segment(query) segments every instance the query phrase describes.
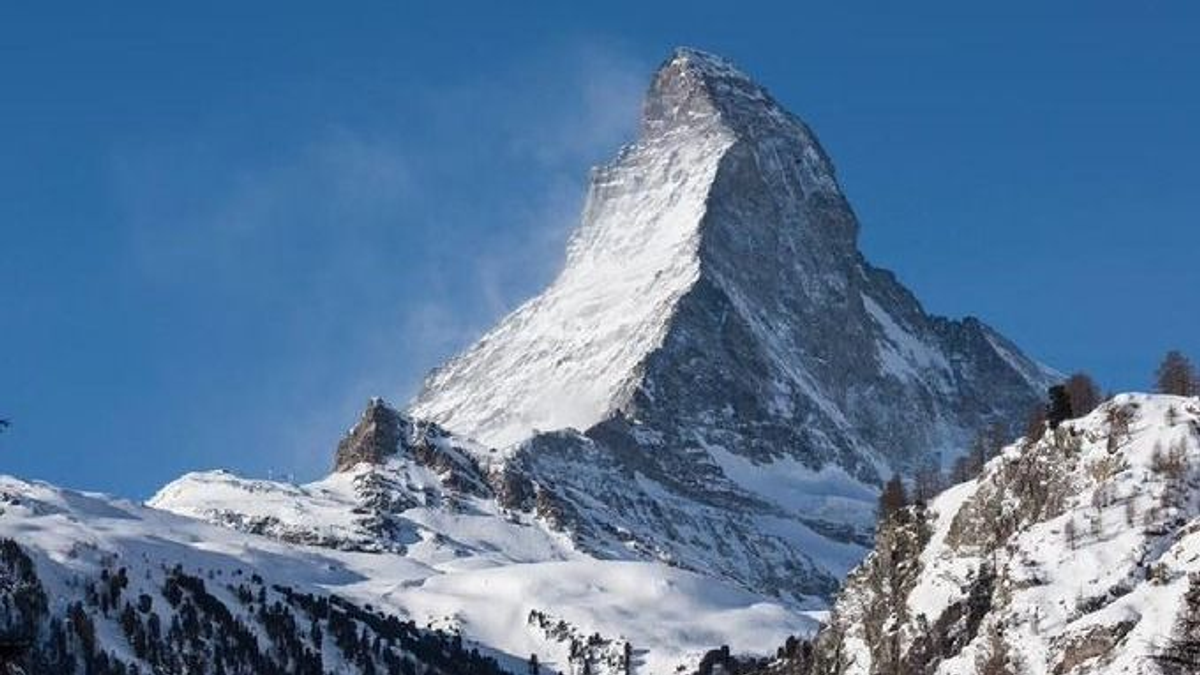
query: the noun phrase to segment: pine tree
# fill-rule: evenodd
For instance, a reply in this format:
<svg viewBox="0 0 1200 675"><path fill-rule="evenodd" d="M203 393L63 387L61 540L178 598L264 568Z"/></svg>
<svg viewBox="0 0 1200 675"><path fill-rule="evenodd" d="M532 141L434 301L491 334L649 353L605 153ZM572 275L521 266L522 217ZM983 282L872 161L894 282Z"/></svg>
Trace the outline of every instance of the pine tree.
<svg viewBox="0 0 1200 675"><path fill-rule="evenodd" d="M1038 405L1031 410L1029 416L1026 421L1026 425L1024 435L1024 442L1026 446L1031 446L1041 440L1046 431L1046 410L1044 406Z"/></svg>
<svg viewBox="0 0 1200 675"><path fill-rule="evenodd" d="M1190 575L1188 589L1183 596L1183 606L1178 613L1173 635L1165 648L1156 658L1164 675L1189 675L1200 672L1200 577Z"/></svg>
<svg viewBox="0 0 1200 675"><path fill-rule="evenodd" d="M908 504L908 496L902 478L897 474L893 474L892 478L885 484L879 499L879 517L881 521L886 521Z"/></svg>
<svg viewBox="0 0 1200 675"><path fill-rule="evenodd" d="M1073 418L1073 411L1070 396L1065 385L1055 385L1048 388L1049 400L1046 411L1046 423L1051 430L1056 429L1064 421Z"/></svg>
<svg viewBox="0 0 1200 675"><path fill-rule="evenodd" d="M917 471L914 476L913 495L914 502L927 503L940 493L944 487L945 479L939 463L936 457L929 457Z"/></svg>
<svg viewBox="0 0 1200 675"><path fill-rule="evenodd" d="M1093 411L1101 402L1101 395L1099 389L1093 379L1087 374L1083 372L1078 372L1070 376L1064 384L1069 400L1073 417L1082 417Z"/></svg>
<svg viewBox="0 0 1200 675"><path fill-rule="evenodd" d="M1200 388L1195 368L1187 357L1177 350L1171 350L1165 356L1156 373L1156 385L1159 393L1181 396L1194 396Z"/></svg>

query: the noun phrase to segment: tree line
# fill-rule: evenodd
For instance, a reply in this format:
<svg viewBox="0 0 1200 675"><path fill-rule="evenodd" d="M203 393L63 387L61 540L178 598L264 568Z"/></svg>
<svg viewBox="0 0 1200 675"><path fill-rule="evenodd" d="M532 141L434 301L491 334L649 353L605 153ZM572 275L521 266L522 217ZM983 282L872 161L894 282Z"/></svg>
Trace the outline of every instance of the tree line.
<svg viewBox="0 0 1200 675"><path fill-rule="evenodd" d="M980 474L987 462L999 454L1010 438L1010 431L998 423L993 423L978 431L964 454L956 459L947 475L937 457L930 457L913 471L911 481L907 482L896 472L884 485L878 501L878 515L882 521L909 505L926 503L948 486L971 480ZM1080 371L1071 375L1064 381L1049 388L1046 401L1034 407L1026 419L1023 431L1024 442L1029 445L1041 440L1047 429L1054 430L1065 421L1087 416L1112 395L1105 395L1091 374ZM1154 374L1154 388L1158 393L1179 396L1200 396L1200 376L1190 359L1177 349L1167 352Z"/></svg>

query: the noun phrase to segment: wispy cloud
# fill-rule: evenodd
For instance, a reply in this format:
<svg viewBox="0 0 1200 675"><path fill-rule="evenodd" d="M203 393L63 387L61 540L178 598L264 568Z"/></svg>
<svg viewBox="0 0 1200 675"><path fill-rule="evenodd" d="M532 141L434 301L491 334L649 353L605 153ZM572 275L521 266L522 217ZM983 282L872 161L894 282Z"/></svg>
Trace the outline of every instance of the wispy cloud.
<svg viewBox="0 0 1200 675"><path fill-rule="evenodd" d="M228 446L251 437L279 463L307 476L325 468L333 444L369 394L405 402L428 370L465 345L501 315L546 284L561 264L566 240L578 218L589 165L606 158L631 137L648 68L616 49L589 45L567 49L544 62L511 64L501 72L478 72L457 82L434 84L395 101L395 125L319 127L285 145L242 151L210 136L123 150L113 164L117 195L126 215L130 255L147 281L209 309L216 323L236 314L239 330L268 332L282 342L262 375L288 384L285 396L252 398L262 409L239 419L258 428L214 430L212 441L236 466L239 449ZM231 363L204 366L236 368L242 356L230 354Z"/></svg>

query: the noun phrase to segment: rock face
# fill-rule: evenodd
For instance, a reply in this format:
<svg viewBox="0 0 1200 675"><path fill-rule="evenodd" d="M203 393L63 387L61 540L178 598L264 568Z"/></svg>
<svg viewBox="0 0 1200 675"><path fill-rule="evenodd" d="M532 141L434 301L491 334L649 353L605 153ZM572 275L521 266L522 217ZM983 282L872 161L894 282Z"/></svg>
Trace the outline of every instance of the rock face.
<svg viewBox="0 0 1200 675"><path fill-rule="evenodd" d="M656 73L644 104L640 136L609 165L595 170L581 225L570 243L566 266L554 283L429 378L408 412L499 450L507 471L534 483L541 506L596 555L652 555L692 569L717 569L751 588L800 597L827 595L869 541L874 488L891 470L909 470L932 455L957 453L972 432L994 422L1010 426L1040 400L1057 375L1021 354L1015 346L975 318L956 321L929 315L892 274L867 264L857 247L858 224L821 146L805 124L778 105L767 91L720 57L681 48Z"/></svg>
<svg viewBox="0 0 1200 675"><path fill-rule="evenodd" d="M888 673L928 675L1179 673L1200 673L1200 452L1200 399L1124 393L1083 418L1067 422L1039 438L1021 439L988 463L978 478L950 488L927 505L902 510L879 528L875 549L848 578L826 626L812 642L788 644L781 658L760 671L780 675L870 675Z"/></svg>
<svg viewBox="0 0 1200 675"><path fill-rule="evenodd" d="M347 472L362 464L373 466L385 465L391 459L402 459L429 470L439 477L441 484L459 493L483 497L492 497L483 465L491 460L491 451L469 440L456 437L432 422L416 419L397 411L381 399L375 398L369 402L359 421L338 444L335 456L335 472Z"/></svg>
<svg viewBox="0 0 1200 675"><path fill-rule="evenodd" d="M338 445L335 457L334 471L345 471L360 463L382 464L387 457L396 454L400 441L400 417L387 407L381 399L375 398L370 401L359 422Z"/></svg>

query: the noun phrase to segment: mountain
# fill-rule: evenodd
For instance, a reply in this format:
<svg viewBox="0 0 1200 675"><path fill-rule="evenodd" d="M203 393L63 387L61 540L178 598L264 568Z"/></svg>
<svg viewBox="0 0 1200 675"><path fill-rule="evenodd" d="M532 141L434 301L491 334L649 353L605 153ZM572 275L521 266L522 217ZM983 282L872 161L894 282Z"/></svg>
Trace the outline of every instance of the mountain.
<svg viewBox="0 0 1200 675"><path fill-rule="evenodd" d="M794 634L810 635L844 578L872 548L877 492L883 477L959 453L974 430L1023 418L1057 376L979 321L932 317L891 274L868 264L857 248L857 222L813 133L752 80L720 57L681 48L656 72L645 102L639 138L593 176L584 215L558 279L432 376L410 406L398 409L374 398L337 447L329 476L305 485L242 478L224 471L191 473L165 486L145 505L2 477L0 488L0 665L20 660L35 672L416 673L530 672L531 654L548 671L610 675L685 673L715 644L762 655Z"/></svg>
<svg viewBox="0 0 1200 675"><path fill-rule="evenodd" d="M657 72L644 104L640 137L609 165L594 171L581 225L571 240L565 268L548 289L513 312L469 350L431 375L410 412L495 448L510 449L541 431L586 430L617 418L662 435L675 446L717 446L760 463L791 456L814 468L833 462L864 479L876 480L878 464L907 466L930 451L960 448L966 434L994 421L1022 417L1054 376L976 319L954 322L925 314L916 299L887 272L868 265L857 248L858 223L835 178L833 166L807 125L778 105L767 91L720 57L682 48Z"/></svg>
<svg viewBox="0 0 1200 675"><path fill-rule="evenodd" d="M551 287L516 310L470 349L433 374L406 411L373 402L339 449L332 482L361 463L379 465L394 456L413 457L435 472L439 504L482 499L493 516L531 518L584 554L600 560L656 561L708 576L800 609L822 607L870 546L878 484L894 470L909 470L932 457L951 458L982 426L1021 420L1056 376L978 320L954 321L928 315L892 275L868 264L856 247L858 224L836 181L831 163L809 129L727 60L681 48L655 74L645 101L640 136L609 165L595 170L581 226L570 242L566 265ZM219 500L211 481L183 481L160 494L156 506L296 541L318 542L333 535L287 511L265 513L248 499ZM367 472L382 494L357 497L369 512L333 537L335 547L408 549L396 517L424 496L397 497L385 486L397 479Z"/></svg>
<svg viewBox="0 0 1200 675"><path fill-rule="evenodd" d="M790 641L781 658L760 672L781 675L900 673L951 675L1030 674L1079 675L1152 674L1181 675L1200 671L1200 399L1125 393L1081 419L1069 421L1039 438L1022 438L988 463L979 478L953 487L930 502L899 513L879 529L876 548L850 576L833 609L829 624L813 642Z"/></svg>
<svg viewBox="0 0 1200 675"><path fill-rule="evenodd" d="M992 423L1010 427L1040 401L1056 374L1023 355L1013 344L976 319L955 321L929 315L892 274L868 264L857 248L858 222L836 180L832 164L809 128L724 58L681 48L656 73L644 103L640 136L609 165L594 171L581 225L570 242L565 268L545 292L522 305L469 349L430 376L408 412L490 447L485 460L500 460L548 493L579 543L599 556L653 556L805 603L829 595L869 542L876 486L894 470L908 471L933 457L950 458L966 447L970 434Z"/></svg>

